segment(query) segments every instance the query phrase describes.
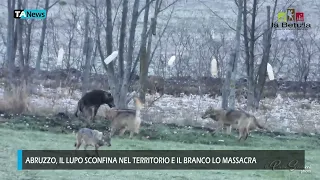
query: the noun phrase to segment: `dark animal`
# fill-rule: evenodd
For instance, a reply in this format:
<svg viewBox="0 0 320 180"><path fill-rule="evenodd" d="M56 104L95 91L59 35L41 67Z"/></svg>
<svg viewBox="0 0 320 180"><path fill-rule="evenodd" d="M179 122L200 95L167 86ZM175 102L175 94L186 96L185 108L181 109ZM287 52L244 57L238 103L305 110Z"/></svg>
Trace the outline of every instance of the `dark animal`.
<svg viewBox="0 0 320 180"><path fill-rule="evenodd" d="M103 90L93 90L91 91L86 93L78 102L77 109L75 113L75 116L78 117L78 111L82 112L83 113L85 111L89 113L90 115L90 120L93 122L99 108L102 104L108 104L108 105L110 108L115 107L114 100L114 99L111 93Z"/></svg>

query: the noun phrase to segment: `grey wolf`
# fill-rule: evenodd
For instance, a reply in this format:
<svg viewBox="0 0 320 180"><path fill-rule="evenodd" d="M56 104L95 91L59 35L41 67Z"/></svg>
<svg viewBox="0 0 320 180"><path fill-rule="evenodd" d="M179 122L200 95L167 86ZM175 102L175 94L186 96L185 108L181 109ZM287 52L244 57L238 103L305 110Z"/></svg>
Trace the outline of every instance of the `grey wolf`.
<svg viewBox="0 0 320 180"><path fill-rule="evenodd" d="M242 139L245 141L247 138L250 130L257 129L255 128L265 129L264 127L259 124L256 118L252 115L241 110L228 110L228 111L221 109L215 109L211 107L209 107L202 116L203 119L208 118L210 118L214 120L214 121L218 121L220 126L219 127L215 132L216 132L223 128L223 126L228 126L228 134L232 133L231 132L232 125L236 125L239 131L239 137L238 142Z"/></svg>
<svg viewBox="0 0 320 180"><path fill-rule="evenodd" d="M84 150L88 150L87 149L88 146L92 146L95 147L95 151L98 156L99 156L98 152L98 148L102 146L106 145L110 147L111 145L111 137L109 132L104 133L97 130L93 130L88 128L81 128L76 134L76 143L73 145L77 148L75 149L78 150L82 144L83 142L84 146Z"/></svg>
<svg viewBox="0 0 320 180"><path fill-rule="evenodd" d="M161 94L165 93L164 92L164 88L165 82L164 78L163 78L160 76L148 76L147 82L146 83L147 89L149 94L153 94L157 92Z"/></svg>
<svg viewBox="0 0 320 180"><path fill-rule="evenodd" d="M78 117L78 111L82 112L83 113L85 112L89 114L90 116L90 120L93 122L99 108L102 104L108 104L108 105L110 108L115 107L114 100L114 99L111 93L103 90L93 90L89 92L88 92L85 94L83 96L78 102L77 107L77 109L75 113L75 116Z"/></svg>
<svg viewBox="0 0 320 180"><path fill-rule="evenodd" d="M126 130L130 130L130 136L128 137L132 138L135 132L137 135L139 132L141 121L141 110L143 107L143 105L139 99L140 98L134 98L135 103L136 107L136 110L132 109L114 109L116 108L107 109L105 113L105 117L106 119L111 121L111 136L113 136L115 132L115 131L120 130L119 135L119 136L123 136Z"/></svg>

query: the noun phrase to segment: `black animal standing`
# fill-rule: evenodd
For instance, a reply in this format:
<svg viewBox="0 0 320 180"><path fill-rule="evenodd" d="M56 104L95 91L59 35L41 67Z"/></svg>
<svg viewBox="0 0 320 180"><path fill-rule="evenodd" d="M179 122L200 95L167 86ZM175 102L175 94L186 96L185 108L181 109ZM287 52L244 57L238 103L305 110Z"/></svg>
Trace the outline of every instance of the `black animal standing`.
<svg viewBox="0 0 320 180"><path fill-rule="evenodd" d="M101 90L93 90L91 91L86 93L78 102L77 109L75 113L75 116L78 117L78 111L82 112L86 111L90 113L90 119L93 123L94 121L94 119L100 106L104 104L107 104L110 108L115 107L114 100L114 99L111 93L107 91Z"/></svg>

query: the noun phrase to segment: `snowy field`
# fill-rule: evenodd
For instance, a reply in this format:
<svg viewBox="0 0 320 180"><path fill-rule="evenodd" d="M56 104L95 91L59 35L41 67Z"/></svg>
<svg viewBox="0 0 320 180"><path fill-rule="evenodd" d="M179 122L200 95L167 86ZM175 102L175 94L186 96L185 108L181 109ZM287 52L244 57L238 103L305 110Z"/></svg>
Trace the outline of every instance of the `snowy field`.
<svg viewBox="0 0 320 180"><path fill-rule="evenodd" d="M279 94L278 97L274 99L265 99L261 102L266 108L262 108L256 112L252 112L258 119L260 124L264 125L270 129L276 131L292 133L304 133L313 135L320 133L320 103L311 102L311 109L304 109L300 107L304 102L288 98L282 98ZM154 123L174 123L179 125L192 126L202 126L214 128L218 125L210 119L202 119L201 115L210 105L217 108L221 107L222 97L212 98L205 95L201 97L197 95L179 97L175 97L170 95L164 95L153 103L153 105L149 107L147 106L143 111L143 120ZM61 89L37 88L37 92L28 99L30 109L37 114L42 115L47 115L54 114L58 112L65 112L73 114L76 109L77 102L81 97L81 91L75 91L72 96L68 94L68 89ZM160 95L147 95L147 103L155 100ZM98 116L104 116L104 109L109 107L106 105L99 107ZM240 103L238 101L235 107L245 109L245 102ZM135 108L132 100L129 104L129 108ZM2 88L0 91L0 96L2 99L3 90Z"/></svg>

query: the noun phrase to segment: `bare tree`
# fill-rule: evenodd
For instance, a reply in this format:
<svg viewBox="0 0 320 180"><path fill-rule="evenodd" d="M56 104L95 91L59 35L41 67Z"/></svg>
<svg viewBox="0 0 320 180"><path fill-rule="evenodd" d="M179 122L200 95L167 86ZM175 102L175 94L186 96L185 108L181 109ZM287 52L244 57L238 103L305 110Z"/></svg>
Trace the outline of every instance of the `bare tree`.
<svg viewBox="0 0 320 180"><path fill-rule="evenodd" d="M122 12L120 29L119 44L118 48L119 54L117 61L112 62L107 65L104 61L105 57L112 53L113 41L112 35L118 10L116 10L116 15L112 17L112 7L114 4L107 0L106 3L106 15L107 25L105 26L103 24L104 19L99 15L98 10L97 1L95 1L95 5L88 7L93 7L94 11L91 11L95 16L97 18L95 23L97 27L95 27L97 50L99 54L101 61L107 73L108 79L108 83L111 90L115 99L115 104L120 108L126 108L128 103L132 98L133 96L127 97L128 89L131 82L132 75L136 67L138 62L142 57L140 52L142 52L141 45L137 55L135 55L135 40L137 23L139 15L145 10L148 11L148 8L150 8L150 4L156 0L150 0L139 10L139 0L134 0L132 8L132 15L130 20L127 19L129 7L129 0L122 0ZM146 66L148 70L148 63L150 58L149 54L151 54L151 45L152 39L150 38L151 34L155 34L156 16L154 17L150 26L140 37L145 38L145 42L141 42L143 46L146 51ZM104 55L103 49L103 45L101 41L100 35L101 31L100 32L101 23L103 27L104 26L106 31L106 37L107 55ZM158 8L160 9L161 2L163 0L159 0ZM156 11L156 15L163 10ZM127 36L127 31L129 28L129 36ZM128 27L127 23L131 23Z"/></svg>
<svg viewBox="0 0 320 180"><path fill-rule="evenodd" d="M71 57L73 53L74 55L74 50L72 49L76 48L74 44L74 42L77 37L77 35L80 35L80 33L77 33L77 26L79 21L79 17L78 4L76 1L74 4L74 8L69 7L69 11L71 14L71 18L66 19L66 20L68 24L68 28L66 28L67 33L66 35L68 40L67 49L67 57L65 58L66 62L66 69L70 69L70 68L74 62L75 63L76 62L71 61ZM79 64L78 66L80 66Z"/></svg>
<svg viewBox="0 0 320 180"><path fill-rule="evenodd" d="M20 55L24 54L23 58L20 57L20 73L21 77L20 78L21 82L25 83L25 85L30 85L28 82L30 77L29 76L30 62L32 59L31 45L33 40L32 35L34 23L37 22L33 19L29 20L26 20L23 25L25 31L23 31L25 34L25 40L23 43L23 39L20 33L20 50L19 49ZM23 6L25 9L27 6L27 2L29 1L24 1L26 2L22 5L22 3L19 3L21 7ZM37 0L36 3L36 9L37 7L38 9L40 0ZM22 50L21 44L24 44L24 50Z"/></svg>
<svg viewBox="0 0 320 180"><path fill-rule="evenodd" d="M46 32L47 24L47 19L46 17L43 21L43 24L41 30L41 36L39 46L39 48L36 61L36 74L38 74L40 69L41 58L42 56L44 44ZM44 9L48 12L49 8L48 10L50 0L45 0L45 7Z"/></svg>
<svg viewBox="0 0 320 180"><path fill-rule="evenodd" d="M176 57L176 64L174 67L175 71L171 73L175 72L175 76L179 77L184 76L185 71L187 71L189 75L190 70L186 70L191 67L187 65L189 64L189 62L188 57L189 59L189 53L188 49L192 42L193 41L192 34L188 29L189 26L185 23L184 24L178 25L178 27L174 29L174 31L170 34L172 44L174 44L175 51L174 53Z"/></svg>
<svg viewBox="0 0 320 180"><path fill-rule="evenodd" d="M244 7L243 16L244 24L243 22L244 28L244 39L245 49L246 59L245 57L246 62L248 81L248 106L252 106L254 102L254 85L255 81L254 76L254 57L255 51L254 53L255 47L256 38L255 35L255 31L256 27L255 26L256 18L257 4L257 0L253 0L252 14L252 18L250 32L250 41L249 38L248 32L247 17L248 12L247 7L247 3L248 2L244 1Z"/></svg>
<svg viewBox="0 0 320 180"><path fill-rule="evenodd" d="M283 43L281 39L280 40L278 39L277 35L275 39L273 39L273 44L271 52L272 52L272 58L270 58L270 64L274 65L273 66L274 73L275 77L278 77L284 67L286 57L287 57L288 52L290 49L291 48L287 48L287 43Z"/></svg>
<svg viewBox="0 0 320 180"><path fill-rule="evenodd" d="M270 6L267 6L267 27L264 32L263 35L263 51L262 60L258 70L257 81L254 81L258 84L255 84L254 93L254 102L253 107L258 108L261 97L266 79L267 73L267 65L269 61L270 57L270 53L272 36L271 21L271 17ZM277 0L275 2L274 10L272 16L272 20L274 17Z"/></svg>
<svg viewBox="0 0 320 180"><path fill-rule="evenodd" d="M145 102L145 96L147 88L146 85L148 71L148 67L147 46L147 40L148 36L147 31L148 23L149 11L150 3L149 5L150 0L146 0L145 3L146 3L146 7L144 11L144 16L143 27L142 31L141 36L140 55L140 80L139 78L140 83L140 87L139 96L142 102Z"/></svg>
<svg viewBox="0 0 320 180"><path fill-rule="evenodd" d="M18 22L17 25L17 34L18 44L17 46L19 54L19 63L20 69L23 69L24 67L24 60L23 43L23 33L24 25L24 21L16 21ZM22 4L21 0L18 0L18 9L24 9L22 5Z"/></svg>
<svg viewBox="0 0 320 180"><path fill-rule="evenodd" d="M305 31L296 30L294 33L295 35L294 40L294 44L295 48L292 48L293 50L292 54L294 54L294 58L292 58L297 60L297 69L296 74L299 82L303 82L302 81L306 82L310 73L310 64L316 52L314 47L314 43L310 39L306 37L306 33L309 33Z"/></svg>
<svg viewBox="0 0 320 180"><path fill-rule="evenodd" d="M256 28L255 24L256 18L257 5L257 0L254 0L252 9L251 18L252 22L251 23L251 27L252 28L248 29L247 22L247 13L248 15L246 0L244 6L243 16L244 22L244 38L245 50L246 58L245 56L247 70L248 80L248 99L247 103L248 107L254 108L258 108L261 96L265 82L267 73L267 65L269 61L272 35L271 23L271 19L273 21L277 4L277 0L275 1L272 16L270 14L270 6L267 7L267 27L264 31L262 35L263 35L263 50L261 62L258 68L256 76L254 72L255 66L254 67L255 53L255 41L261 36L255 36ZM250 33L250 38L248 35L248 30Z"/></svg>
<svg viewBox="0 0 320 180"><path fill-rule="evenodd" d="M146 89L147 89L146 84L148 73L148 71L152 56L152 52L151 48L152 44L152 39L156 34L157 23L158 15L161 11L161 6L163 2L163 0L156 0L155 6L154 13L153 17L151 19L151 23L150 28L146 31L148 20L149 13L149 9L150 5L154 0L146 0L145 12L144 21L144 30L142 36L145 36L142 38L141 47L141 52L140 50L141 56L145 56L145 59L143 58L140 59L140 84L141 88L140 93L140 97L143 102L145 101L145 97ZM146 41L148 37L147 47L146 45ZM161 34L160 39L162 36ZM145 53L147 54L142 54Z"/></svg>
<svg viewBox="0 0 320 180"><path fill-rule="evenodd" d="M237 23L235 41L234 46L231 52L229 61L228 66L226 78L224 83L223 86L222 98L223 98L222 104L222 108L227 109L228 107L232 109L234 109L235 105L235 78L237 70L237 62L239 58L240 47L240 43L241 39L240 40L241 31L242 19L243 5L243 0L239 0L237 1L238 5L238 12ZM245 3L247 1L245 0L244 0Z"/></svg>
<svg viewBox="0 0 320 180"><path fill-rule="evenodd" d="M43 22L41 30L41 35L40 39L39 48L37 55L36 61L36 65L35 70L36 68L36 74L38 74L40 70L41 60L42 55L43 51L45 38L46 34L47 24L47 19L46 17L43 21ZM45 4L44 8L48 14L49 9L59 2L61 1L59 0L55 1L52 5L49 5L50 1L51 0L45 0Z"/></svg>
<svg viewBox="0 0 320 180"><path fill-rule="evenodd" d="M121 85L123 80L124 74L124 58L125 46L126 32L128 8L128 0L123 0L123 4L121 24L120 32L119 45L119 62L118 60L119 72L120 83Z"/></svg>
<svg viewBox="0 0 320 180"><path fill-rule="evenodd" d="M14 20L13 16L9 15L13 12L15 5L15 0L7 0L7 9L8 13L7 26L7 51L6 68L8 72L8 82L9 84L13 82L13 78L14 64L14 58L15 54L14 45Z"/></svg>
<svg viewBox="0 0 320 180"><path fill-rule="evenodd" d="M113 94L115 95L117 90L115 88L119 86L117 81L116 80L115 73L114 62L110 62L108 65L104 62L105 56L102 49L100 34L100 27L98 24L101 22L97 21L96 22L96 27L97 37L96 41L101 61L103 65L106 70L108 79L109 87L110 87ZM113 48L113 31L112 12L112 5L111 0L106 0L106 18L107 24L105 28L106 36L106 38L107 56L112 54ZM118 104L117 97L117 96L115 96L115 100ZM97 3L95 0L95 6L97 9ZM95 18L99 18L97 13Z"/></svg>
<svg viewBox="0 0 320 180"><path fill-rule="evenodd" d="M101 43L99 46L99 51L102 62L107 72L109 84L115 98L115 104L120 108L125 108L127 105L127 96L129 75L131 71L132 63L132 58L134 46L135 31L136 29L139 12L138 13L139 4L139 0L134 0L133 10L130 29L129 33L128 48L127 56L126 61L127 65L124 70L124 50L125 46L124 46L126 34L126 28L128 8L128 0L123 0L122 18L122 22L120 31L121 31L119 46L119 59L118 57L119 64L119 68L118 75L115 74L114 63L109 63L108 66L104 63L104 57L102 54ZM111 5L112 7L111 1L107 0L106 4L107 6L107 31L108 29L107 40L108 38L107 46L108 56L112 53L112 12ZM115 79L119 76L118 81ZM111 32L111 37L110 35Z"/></svg>
<svg viewBox="0 0 320 180"><path fill-rule="evenodd" d="M90 17L89 12L86 12L85 17L85 26L84 41L83 54L85 57L85 65L83 77L82 95L84 95L87 91L89 86L89 82L91 66L91 58L93 50L93 41L89 34L89 19Z"/></svg>

